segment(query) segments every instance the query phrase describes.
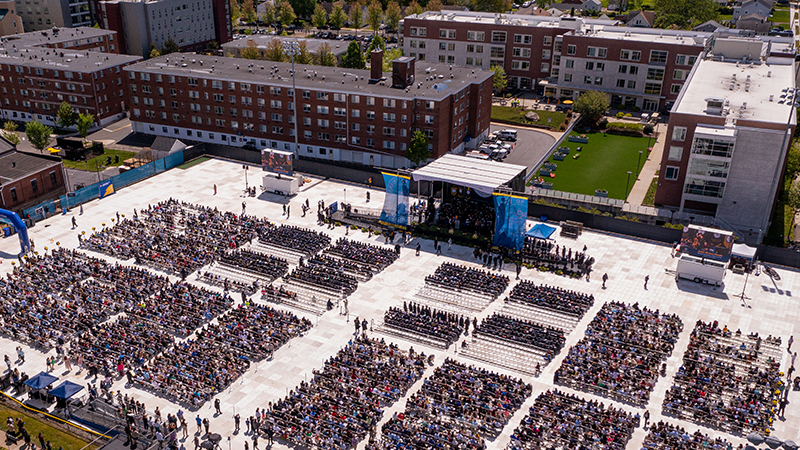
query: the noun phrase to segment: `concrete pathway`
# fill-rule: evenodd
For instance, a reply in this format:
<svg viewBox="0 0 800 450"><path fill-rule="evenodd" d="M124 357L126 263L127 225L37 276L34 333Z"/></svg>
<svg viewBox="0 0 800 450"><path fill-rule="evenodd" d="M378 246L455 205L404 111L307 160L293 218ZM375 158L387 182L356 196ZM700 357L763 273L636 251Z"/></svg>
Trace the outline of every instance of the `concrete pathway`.
<svg viewBox="0 0 800 450"><path fill-rule="evenodd" d="M645 197L653 178L657 177L657 173L660 167L665 144L665 139L667 127L667 123L658 123L655 127L656 138L655 143L650 145L653 149L649 154L628 196L627 202L633 205L641 205Z"/></svg>

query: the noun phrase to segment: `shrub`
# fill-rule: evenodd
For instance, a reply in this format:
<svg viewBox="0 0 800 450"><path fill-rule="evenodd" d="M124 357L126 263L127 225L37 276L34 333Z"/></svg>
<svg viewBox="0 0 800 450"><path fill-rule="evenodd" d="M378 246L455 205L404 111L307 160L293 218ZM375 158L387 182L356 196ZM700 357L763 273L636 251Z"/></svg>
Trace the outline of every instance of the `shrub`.
<svg viewBox="0 0 800 450"><path fill-rule="evenodd" d="M625 113L620 111L616 115L617 118L621 118L625 116Z"/></svg>
<svg viewBox="0 0 800 450"><path fill-rule="evenodd" d="M630 113L626 113L625 112L624 117L632 117L632 114Z"/></svg>
<svg viewBox="0 0 800 450"><path fill-rule="evenodd" d="M615 129L626 130L637 131L641 132L643 129L643 124L634 123L616 122L612 122L607 124L608 129Z"/></svg>
<svg viewBox="0 0 800 450"><path fill-rule="evenodd" d="M561 124L559 127L559 131L565 131L567 127L567 125L565 124Z"/></svg>
<svg viewBox="0 0 800 450"><path fill-rule="evenodd" d="M680 224L666 223L663 225L665 228L674 229L678 229L682 230L684 226L685 225Z"/></svg>
<svg viewBox="0 0 800 450"><path fill-rule="evenodd" d="M652 125L648 124L644 126L643 129L644 134L650 135L651 134L654 132L654 128Z"/></svg>
<svg viewBox="0 0 800 450"><path fill-rule="evenodd" d="M607 119L603 118L598 124L598 128L602 130L606 129L609 123Z"/></svg>

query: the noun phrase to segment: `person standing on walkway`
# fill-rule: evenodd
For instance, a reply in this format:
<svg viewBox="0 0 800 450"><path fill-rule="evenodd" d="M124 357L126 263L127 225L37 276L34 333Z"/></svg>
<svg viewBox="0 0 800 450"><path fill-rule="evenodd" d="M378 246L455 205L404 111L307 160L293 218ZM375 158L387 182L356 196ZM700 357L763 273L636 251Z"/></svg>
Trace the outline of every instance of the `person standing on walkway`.
<svg viewBox="0 0 800 450"><path fill-rule="evenodd" d="M448 251L450 251L452 246L452 238L449 238L448 241Z"/></svg>
<svg viewBox="0 0 800 450"><path fill-rule="evenodd" d="M5 355L4 356L4 360L7 365L9 373L11 370L11 363L10 359L7 354Z"/></svg>
<svg viewBox="0 0 800 450"><path fill-rule="evenodd" d="M216 400L215 398L214 406L217 414L222 414L221 407L221 403L218 397ZM244 295L244 291L242 291L243 299L243 303L245 302Z"/></svg>
<svg viewBox="0 0 800 450"><path fill-rule="evenodd" d="M210 422L208 418L204 418L203 420L203 424L205 429L206 436L207 435L209 434Z"/></svg>
<svg viewBox="0 0 800 450"><path fill-rule="evenodd" d="M602 288L605 289L606 287L606 283L609 277L608 277L607 273L603 273L605 274L602 277L602 283L603 281Z"/></svg>
<svg viewBox="0 0 800 450"><path fill-rule="evenodd" d="M646 428L649 422L650 416L649 410L646 410L643 417L644 417L644 428Z"/></svg>
<svg viewBox="0 0 800 450"><path fill-rule="evenodd" d="M217 187L215 183L213 186L214 191L214 195L218 194L217 193Z"/></svg>
<svg viewBox="0 0 800 450"><path fill-rule="evenodd" d="M240 429L240 416L238 413L234 416L235 428L235 432L238 432Z"/></svg>
<svg viewBox="0 0 800 450"><path fill-rule="evenodd" d="M196 434L198 434L201 432L203 421L201 418L199 414L197 414L196 419L197 429Z"/></svg>
<svg viewBox="0 0 800 450"><path fill-rule="evenodd" d="M77 227L77 221L75 217L73 216L71 220L72 224L72 229L78 228Z"/></svg>
<svg viewBox="0 0 800 450"><path fill-rule="evenodd" d="M21 365L25 363L25 356L24 352L20 346L18 346L16 350L17 350L18 355L19 359L21 361Z"/></svg>
<svg viewBox="0 0 800 450"><path fill-rule="evenodd" d="M793 335L789 337L787 350L790 351L791 351L791 347L793 343L794 340Z"/></svg>
<svg viewBox="0 0 800 450"><path fill-rule="evenodd" d="M649 275L646 275L644 281L644 289L647 290L647 284L649 280Z"/></svg>

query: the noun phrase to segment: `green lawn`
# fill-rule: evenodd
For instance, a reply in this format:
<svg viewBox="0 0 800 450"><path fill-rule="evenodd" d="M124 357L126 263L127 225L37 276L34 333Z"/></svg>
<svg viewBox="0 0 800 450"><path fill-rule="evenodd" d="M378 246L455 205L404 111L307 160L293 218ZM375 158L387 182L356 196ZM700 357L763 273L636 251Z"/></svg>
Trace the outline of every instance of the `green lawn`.
<svg viewBox="0 0 800 450"><path fill-rule="evenodd" d="M79 450L87 446L88 442L72 434L67 433L29 414L20 412L5 405L0 403L0 416L4 423L7 417L17 418L22 417L25 422L25 426L34 441L38 445L37 435L41 432L45 439L50 441L54 449L61 447L65 450ZM87 450L93 450L98 448L94 445L87 447Z"/></svg>
<svg viewBox="0 0 800 450"><path fill-rule="evenodd" d="M645 197L643 201L643 205L654 206L654 201L658 183L658 178L654 177L646 193Z"/></svg>
<svg viewBox="0 0 800 450"><path fill-rule="evenodd" d="M784 10L776 9L773 14L771 21L774 23L790 23L790 14L788 9Z"/></svg>
<svg viewBox="0 0 800 450"><path fill-rule="evenodd" d="M791 182L784 174L783 185L783 189L779 192L778 199L772 218L772 221L763 242L764 244L779 247L787 247L791 242L793 238L793 214L792 210L787 204L786 199L787 193L791 186Z"/></svg>
<svg viewBox="0 0 800 450"><path fill-rule="evenodd" d="M180 169L184 169L184 170L204 162L210 160L211 158L203 156L194 159L178 166L176 166Z"/></svg>
<svg viewBox="0 0 800 450"><path fill-rule="evenodd" d="M135 156L135 152L124 151L105 148L103 155L84 161L70 161L65 159L62 161L64 167L82 170L93 171L97 170L98 167L101 168L105 165L106 157L111 156L112 160L111 164L106 167L110 167L122 165L125 160ZM115 154L119 156L119 162L115 164L114 159Z"/></svg>
<svg viewBox="0 0 800 450"><path fill-rule="evenodd" d="M639 151L643 151L638 170L644 163L647 156L648 138L611 135L603 133L586 133L590 143L584 144L564 141L560 146L572 149L564 161L554 161L551 156L548 161L557 164L556 176L547 180L553 183L554 190L593 195L597 189L608 190L608 198L625 199L636 179ZM632 172L627 193L625 190L628 170ZM584 149L580 152L575 151L580 145ZM573 158L575 154L581 154L578 159ZM576 136L580 134L573 131L572 135Z"/></svg>
<svg viewBox="0 0 800 450"><path fill-rule="evenodd" d="M503 120L525 124L535 124L545 126L550 126L557 129L560 124L564 123L566 117L565 113L553 111L535 110L540 119L535 122L527 121L524 116L529 110L519 107L497 106L492 106L491 116L492 120Z"/></svg>

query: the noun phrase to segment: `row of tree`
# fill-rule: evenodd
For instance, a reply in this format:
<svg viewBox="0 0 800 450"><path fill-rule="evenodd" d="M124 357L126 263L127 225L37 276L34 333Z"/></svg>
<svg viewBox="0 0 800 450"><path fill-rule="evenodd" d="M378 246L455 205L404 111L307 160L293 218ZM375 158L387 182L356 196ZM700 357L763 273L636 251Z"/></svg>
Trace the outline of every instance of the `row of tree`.
<svg viewBox="0 0 800 450"><path fill-rule="evenodd" d="M56 120L60 128L66 129L75 126L81 138L86 139L89 130L94 123L95 117L91 114L82 114L76 113L72 107L66 102L62 102L56 114ZM25 134L32 146L38 150L42 151L50 146L52 143L53 128L45 125L37 121L31 121L26 123L25 128ZM20 143L20 137L17 131L18 125L11 121L6 121L3 128L0 132L1 136L16 146Z"/></svg>

